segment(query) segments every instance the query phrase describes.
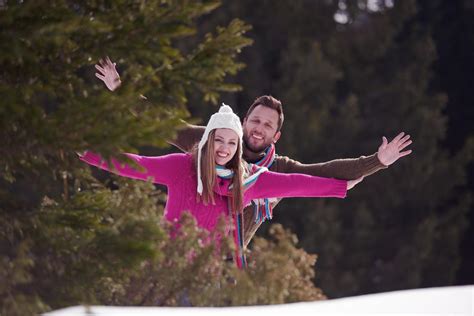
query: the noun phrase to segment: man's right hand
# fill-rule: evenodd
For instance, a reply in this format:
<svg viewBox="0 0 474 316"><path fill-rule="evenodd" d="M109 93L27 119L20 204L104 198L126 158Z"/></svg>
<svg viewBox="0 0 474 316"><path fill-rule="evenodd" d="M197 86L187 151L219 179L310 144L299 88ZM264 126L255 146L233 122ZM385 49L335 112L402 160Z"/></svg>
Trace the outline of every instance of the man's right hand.
<svg viewBox="0 0 474 316"><path fill-rule="evenodd" d="M116 63L112 63L108 56L104 59L101 59L98 64L95 65L96 71L95 76L104 82L107 87L111 92L118 88L121 84L120 77L116 69Z"/></svg>

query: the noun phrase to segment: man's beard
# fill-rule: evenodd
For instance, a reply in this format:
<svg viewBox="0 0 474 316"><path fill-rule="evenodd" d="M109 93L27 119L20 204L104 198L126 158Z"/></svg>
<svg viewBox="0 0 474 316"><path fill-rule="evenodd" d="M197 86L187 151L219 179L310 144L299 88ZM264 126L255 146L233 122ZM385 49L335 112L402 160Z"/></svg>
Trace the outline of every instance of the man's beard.
<svg viewBox="0 0 474 316"><path fill-rule="evenodd" d="M250 151L254 153L260 153L264 151L271 143L266 144L266 143L263 144L259 146L255 146L251 145L248 141L248 137L243 136L243 143L246 148Z"/></svg>

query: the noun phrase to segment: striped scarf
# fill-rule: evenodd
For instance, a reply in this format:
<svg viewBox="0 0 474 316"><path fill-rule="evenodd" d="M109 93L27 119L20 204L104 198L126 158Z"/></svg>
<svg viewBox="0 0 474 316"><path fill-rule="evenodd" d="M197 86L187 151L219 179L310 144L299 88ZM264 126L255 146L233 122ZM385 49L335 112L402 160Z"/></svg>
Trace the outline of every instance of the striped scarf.
<svg viewBox="0 0 474 316"><path fill-rule="evenodd" d="M265 166L260 167L254 164L247 164L247 169L244 173L243 187L245 191L246 190L251 187L262 173L268 171L268 168L264 167ZM225 179L232 179L234 174L233 171L222 166L216 165L216 173L218 177ZM231 184L228 189L229 189L229 193L232 188Z"/></svg>
<svg viewBox="0 0 474 316"><path fill-rule="evenodd" d="M236 246L235 253L236 263L239 269L247 266L246 256L244 252L244 241L243 212L232 212L231 199L228 199L228 212L231 216L234 228L233 232L234 242ZM266 167L259 167L251 164L247 164L244 176L243 185L243 189L246 190L252 186L257 180L260 175L268 170ZM234 172L231 170L221 166L216 166L216 172L218 177L225 179L232 179ZM231 196L232 183L228 188L226 195Z"/></svg>
<svg viewBox="0 0 474 316"><path fill-rule="evenodd" d="M264 157L261 160L254 164L248 164L244 175L243 186L244 190L246 190L254 184L262 173L267 171L274 161L275 157L275 146L273 144L266 149ZM234 241L236 245L236 252L235 256L237 265L240 269L247 266L246 257L244 251L244 243L243 212L230 212L231 207L229 198L228 203L229 214L231 214L234 227ZM272 219L272 208L271 204L275 199L264 198L252 200L252 204L254 204L254 215L256 223L261 223L267 219ZM221 166L216 166L216 172L218 177L225 179L231 179L234 175L233 171ZM228 194L229 196L233 185L230 185Z"/></svg>
<svg viewBox="0 0 474 316"><path fill-rule="evenodd" d="M243 244L243 221L242 212L232 212L231 199L228 199L228 213L230 215L234 229L233 230L233 235L235 247L235 254L234 256L236 264L240 270L241 269L247 266L246 256L245 256ZM218 177L229 180L233 178L234 173L233 171L222 166L216 165L216 172ZM230 185L226 194L227 196L231 195Z"/></svg>
<svg viewBox="0 0 474 316"><path fill-rule="evenodd" d="M255 199L251 201L254 206L254 219L256 224L260 224L267 220L272 219L273 214L272 203L278 200L274 198L265 198L263 199ZM269 169L273 163L275 159L275 147L273 143L265 150L264 157L253 165L259 167L264 167Z"/></svg>

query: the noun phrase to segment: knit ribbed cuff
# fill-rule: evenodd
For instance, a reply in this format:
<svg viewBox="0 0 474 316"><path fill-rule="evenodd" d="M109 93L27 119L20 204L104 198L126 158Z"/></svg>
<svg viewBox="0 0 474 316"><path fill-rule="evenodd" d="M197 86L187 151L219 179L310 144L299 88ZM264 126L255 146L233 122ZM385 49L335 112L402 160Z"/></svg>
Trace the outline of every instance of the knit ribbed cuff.
<svg viewBox="0 0 474 316"><path fill-rule="evenodd" d="M85 151L87 152L84 152L83 156L80 156L79 159L91 165L95 166L100 167L104 161L102 160L101 156L100 156L89 151Z"/></svg>
<svg viewBox="0 0 474 316"><path fill-rule="evenodd" d="M334 196L340 198L345 198L347 194L347 181L345 180L336 180L337 182L335 186L334 192Z"/></svg>
<svg viewBox="0 0 474 316"><path fill-rule="evenodd" d="M367 176L372 174L382 169L386 169L388 167L381 163L377 156L377 153L373 154L373 155L363 158L362 162L364 166L364 176Z"/></svg>

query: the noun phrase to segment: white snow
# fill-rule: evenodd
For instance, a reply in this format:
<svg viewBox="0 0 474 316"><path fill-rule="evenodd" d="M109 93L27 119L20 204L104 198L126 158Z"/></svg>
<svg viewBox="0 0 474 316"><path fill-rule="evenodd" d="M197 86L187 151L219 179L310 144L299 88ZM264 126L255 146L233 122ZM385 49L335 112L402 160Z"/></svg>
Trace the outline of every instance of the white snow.
<svg viewBox="0 0 474 316"><path fill-rule="evenodd" d="M322 315L388 315L392 316L399 315L470 315L474 315L474 285L459 286L421 289L398 291L322 301L276 305L260 306L212 308L188 307L144 307L78 306L63 309L44 314L48 316L80 316L84 315L107 316L115 315L119 316L132 315L137 316L160 315L184 316L205 315L229 315L236 316L263 315L281 316Z"/></svg>

